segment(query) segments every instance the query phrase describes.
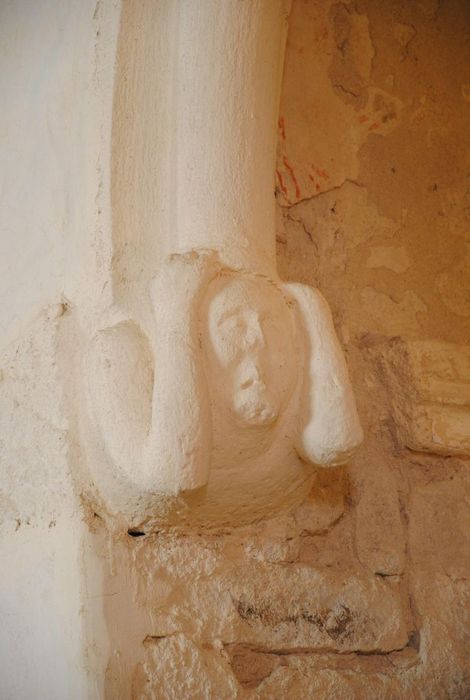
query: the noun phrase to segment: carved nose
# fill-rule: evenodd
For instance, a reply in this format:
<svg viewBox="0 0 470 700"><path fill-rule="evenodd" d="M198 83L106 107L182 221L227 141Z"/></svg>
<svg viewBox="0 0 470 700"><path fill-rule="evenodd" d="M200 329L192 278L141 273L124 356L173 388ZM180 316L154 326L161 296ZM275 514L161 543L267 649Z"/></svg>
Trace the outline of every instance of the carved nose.
<svg viewBox="0 0 470 700"><path fill-rule="evenodd" d="M264 385L261 378L261 373L259 367L255 364L251 364L244 373L244 378L240 385L240 389L247 389L255 384Z"/></svg>
<svg viewBox="0 0 470 700"><path fill-rule="evenodd" d="M245 379L241 384L241 389L246 389L252 386L255 382L259 381L260 374L258 368L253 368L253 370L250 376Z"/></svg>
<svg viewBox="0 0 470 700"><path fill-rule="evenodd" d="M264 346L264 338L263 331L260 324L259 320L256 318L251 318L249 325L246 331L245 339L247 347L251 348L262 347Z"/></svg>

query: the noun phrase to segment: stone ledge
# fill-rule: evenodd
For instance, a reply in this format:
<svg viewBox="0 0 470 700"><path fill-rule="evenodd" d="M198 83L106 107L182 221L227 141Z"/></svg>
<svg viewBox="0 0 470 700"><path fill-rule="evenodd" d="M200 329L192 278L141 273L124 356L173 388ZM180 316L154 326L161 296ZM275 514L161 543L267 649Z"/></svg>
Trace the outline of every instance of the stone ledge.
<svg viewBox="0 0 470 700"><path fill-rule="evenodd" d="M412 450L448 456L470 456L470 346L461 346L435 340L425 341L412 341L401 338L394 338L381 348L381 362L400 443Z"/></svg>

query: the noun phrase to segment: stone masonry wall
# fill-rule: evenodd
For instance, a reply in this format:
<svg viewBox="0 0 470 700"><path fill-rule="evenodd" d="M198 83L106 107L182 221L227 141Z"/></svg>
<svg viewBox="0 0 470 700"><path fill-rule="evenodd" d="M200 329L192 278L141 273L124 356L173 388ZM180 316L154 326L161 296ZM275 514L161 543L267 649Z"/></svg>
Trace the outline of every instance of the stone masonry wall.
<svg viewBox="0 0 470 700"><path fill-rule="evenodd" d="M112 650L106 677L107 697L159 698L424 698L465 700L470 694L468 631L469 524L470 242L468 234L470 204L469 115L470 87L468 81L470 5L464 0L431 0L385 3L368 0L342 3L294 0L291 17L279 125L279 152L276 185L278 204L278 262L283 278L318 286L332 306L337 331L346 352L366 439L349 467L318 473L311 495L299 508L241 530L110 534L91 512L97 548L109 562L104 603Z"/></svg>

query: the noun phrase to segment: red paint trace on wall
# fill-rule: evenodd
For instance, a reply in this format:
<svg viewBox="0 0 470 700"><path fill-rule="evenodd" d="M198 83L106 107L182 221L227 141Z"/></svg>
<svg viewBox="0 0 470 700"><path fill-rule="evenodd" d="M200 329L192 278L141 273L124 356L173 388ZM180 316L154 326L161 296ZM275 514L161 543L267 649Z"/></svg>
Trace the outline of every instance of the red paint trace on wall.
<svg viewBox="0 0 470 700"><path fill-rule="evenodd" d="M276 169L276 173L279 183L280 188L286 199L289 201L288 196L288 192L283 180L282 175L278 169Z"/></svg>
<svg viewBox="0 0 470 700"><path fill-rule="evenodd" d="M329 179L329 175L326 170L315 169L315 171L318 175L324 179Z"/></svg>
<svg viewBox="0 0 470 700"><path fill-rule="evenodd" d="M293 168L287 159L285 155L283 158L283 162L290 175L295 187L295 195L297 199L301 197L301 191L296 177Z"/></svg>

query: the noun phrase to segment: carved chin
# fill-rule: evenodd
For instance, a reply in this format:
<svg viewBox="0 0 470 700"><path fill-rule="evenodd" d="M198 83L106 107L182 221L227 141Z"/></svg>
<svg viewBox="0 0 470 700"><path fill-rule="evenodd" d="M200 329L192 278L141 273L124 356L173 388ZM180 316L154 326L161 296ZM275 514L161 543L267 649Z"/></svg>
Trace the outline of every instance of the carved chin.
<svg viewBox="0 0 470 700"><path fill-rule="evenodd" d="M279 414L279 410L267 396L260 396L258 392L252 392L241 389L236 393L233 405L233 409L237 419L247 425L258 426L266 426L272 424L277 418Z"/></svg>

